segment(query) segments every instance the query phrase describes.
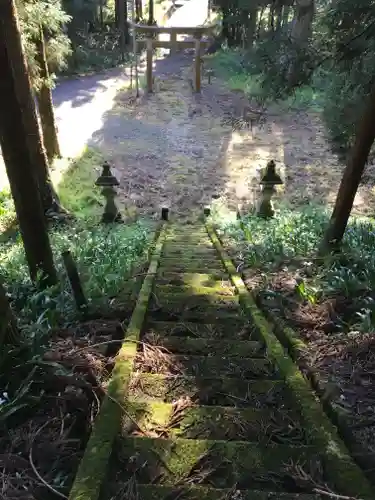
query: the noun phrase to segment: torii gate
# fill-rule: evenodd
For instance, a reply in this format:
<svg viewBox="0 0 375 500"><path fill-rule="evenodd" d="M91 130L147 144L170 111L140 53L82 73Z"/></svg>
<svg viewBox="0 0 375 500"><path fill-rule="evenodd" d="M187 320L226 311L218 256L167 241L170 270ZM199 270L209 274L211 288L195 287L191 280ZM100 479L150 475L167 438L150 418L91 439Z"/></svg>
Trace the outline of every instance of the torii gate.
<svg viewBox="0 0 375 500"><path fill-rule="evenodd" d="M217 27L216 23L202 26L186 27L180 27L152 26L135 23L134 0L132 2L132 21L128 22L133 31L133 51L135 58L135 73L137 96L139 92L138 87L138 64L137 55L138 49L146 47L146 55L147 67L146 72L147 92L152 94L153 88L153 48L163 48L170 49L170 55L174 55L179 49L195 48L195 91L199 93L201 90L201 51L207 46L208 42L202 40L203 36L212 34L213 30ZM170 35L170 40L155 40L152 35L157 34L165 33ZM188 35L193 36L194 40L177 40L178 34ZM137 40L136 33L142 33L146 34L146 40Z"/></svg>

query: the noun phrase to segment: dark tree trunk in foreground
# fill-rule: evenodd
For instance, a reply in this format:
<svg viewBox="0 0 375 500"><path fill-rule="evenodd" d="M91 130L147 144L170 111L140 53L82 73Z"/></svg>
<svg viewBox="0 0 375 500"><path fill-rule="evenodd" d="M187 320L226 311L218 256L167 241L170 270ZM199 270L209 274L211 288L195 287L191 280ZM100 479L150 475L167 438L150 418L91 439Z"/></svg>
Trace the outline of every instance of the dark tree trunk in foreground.
<svg viewBox="0 0 375 500"><path fill-rule="evenodd" d="M6 295L6 291L0 278L0 351L4 344L15 345L19 345L21 340L21 335L19 330L17 326L17 322L15 317L12 311Z"/></svg>
<svg viewBox="0 0 375 500"><path fill-rule="evenodd" d="M47 155L48 160L51 161L56 157L61 157L60 149L58 139L51 91L49 79L49 72L46 57L44 33L42 27L40 30L39 37L36 41L37 53L37 60L40 72L41 84L37 94L38 105L43 135L43 140Z"/></svg>
<svg viewBox="0 0 375 500"><path fill-rule="evenodd" d="M0 119L0 143L17 215L31 277L34 282L41 274L45 284L53 284L57 283L57 278L42 205L35 173L35 150L31 146L32 142L39 139L32 128L30 131L30 110L34 110L31 88L25 59L22 48L16 10L14 0L1 0L0 5Z"/></svg>
<svg viewBox="0 0 375 500"><path fill-rule="evenodd" d="M351 150L350 155L340 185L330 223L323 240L321 251L323 252L337 249L340 244L344 234L358 188L368 157L370 151L375 138L375 84L374 84L364 112L358 127L355 142Z"/></svg>
<svg viewBox="0 0 375 500"><path fill-rule="evenodd" d="M10 61L23 61L22 64L12 64L12 72L19 105L22 110L23 119L27 132L27 136L33 169L36 175L38 185L44 213L48 215L52 212L52 214L66 214L66 211L61 207L59 199L53 187L50 177L48 160L43 142L34 101L30 92L30 83L27 68L20 43L11 45L7 46L7 51ZM6 36L14 36L10 26L6 33ZM10 0L6 0L5 4L10 4Z"/></svg>

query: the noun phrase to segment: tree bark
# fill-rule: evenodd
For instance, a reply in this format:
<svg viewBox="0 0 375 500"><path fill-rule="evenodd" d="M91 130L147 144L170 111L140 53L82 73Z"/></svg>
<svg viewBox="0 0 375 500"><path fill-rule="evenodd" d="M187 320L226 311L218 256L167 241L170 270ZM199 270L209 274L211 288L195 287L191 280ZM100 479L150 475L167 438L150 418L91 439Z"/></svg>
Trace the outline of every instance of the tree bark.
<svg viewBox="0 0 375 500"><path fill-rule="evenodd" d="M140 22L138 21L143 18L143 11L142 0L135 0L135 8L136 22Z"/></svg>
<svg viewBox="0 0 375 500"><path fill-rule="evenodd" d="M291 41L299 46L303 46L308 42L311 37L312 33L312 23L314 15L315 9L314 0L296 0L293 23L291 33Z"/></svg>
<svg viewBox="0 0 375 500"><path fill-rule="evenodd" d="M248 11L246 29L246 47L250 49L253 45L257 23L257 10L258 9L254 8Z"/></svg>
<svg viewBox="0 0 375 500"><path fill-rule="evenodd" d="M148 25L153 25L154 21L154 0L149 0L149 4L148 21Z"/></svg>
<svg viewBox="0 0 375 500"><path fill-rule="evenodd" d="M19 345L21 341L21 334L18 328L16 319L10 306L8 299L6 295L6 291L4 287L1 278L0 280L0 351L4 344L13 345L11 346Z"/></svg>
<svg viewBox="0 0 375 500"><path fill-rule="evenodd" d="M36 176L36 170L40 168L36 163L35 151L40 149L32 145L34 141L39 142L40 136L35 133L35 126L30 126L30 115L36 119L35 112L27 66L21 43L18 20L14 0L3 0L0 4L0 120L0 143L21 232L31 278L34 282L41 276L43 284L55 284L57 280L57 273L55 268Z"/></svg>
<svg viewBox="0 0 375 500"><path fill-rule="evenodd" d="M50 177L48 160L44 146L41 131L38 120L34 99L29 100L29 93L30 83L26 64L26 74L27 82L25 81L24 68L21 64L15 64L12 69L14 76L17 93L17 97L21 106L24 120L28 131L28 139L30 151L32 155L32 162L38 185L43 208L45 214L49 215L51 212L55 214L66 214L66 211L62 208L57 194L54 188ZM11 61L18 61L20 57L23 57L23 52L19 53L20 48L16 45L7 47L8 54ZM7 4L11 0L6 0Z"/></svg>
<svg viewBox="0 0 375 500"><path fill-rule="evenodd" d="M39 38L36 40L37 54L37 61L39 66L41 83L40 87L36 93L43 134L43 140L48 160L52 161L54 157L61 157L61 155L57 133L52 97L49 79L49 72L46 57L44 32L42 28L40 28Z"/></svg>
<svg viewBox="0 0 375 500"><path fill-rule="evenodd" d="M285 29L285 28L288 24L289 21L290 7L289 5L285 5L283 6L282 15L282 28Z"/></svg>
<svg viewBox="0 0 375 500"><path fill-rule="evenodd" d="M364 171L367 159L375 138L375 84L374 84L364 112L358 127L355 142L352 148L340 185L330 223L323 240L321 247L321 253L337 249L341 243L348 221L361 178Z"/></svg>
<svg viewBox="0 0 375 500"><path fill-rule="evenodd" d="M312 24L314 16L315 8L314 0L296 0L294 15L290 38L291 38L293 54L288 72L288 83L290 88L292 88L298 84L300 72L301 72L301 58L298 54L304 50L307 46L312 34Z"/></svg>

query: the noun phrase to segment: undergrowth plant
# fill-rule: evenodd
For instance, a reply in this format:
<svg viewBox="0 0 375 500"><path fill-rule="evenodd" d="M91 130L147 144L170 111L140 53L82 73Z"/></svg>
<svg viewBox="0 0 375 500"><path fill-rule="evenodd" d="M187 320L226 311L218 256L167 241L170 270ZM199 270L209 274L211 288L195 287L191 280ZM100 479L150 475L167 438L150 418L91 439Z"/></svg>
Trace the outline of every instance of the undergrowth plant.
<svg viewBox="0 0 375 500"><path fill-rule="evenodd" d="M152 229L148 223L140 221L130 225L89 227L85 224L78 224L68 229L58 230L51 232L51 242L56 263L61 278L60 285L41 291L36 290L29 280L26 262L20 237L14 242L1 245L0 272L8 291L9 298L20 320L23 330L28 332L30 337L38 336L52 328L66 324L73 320L76 315L72 296L62 263L61 252L67 249L71 251L79 270L88 302L97 304L108 302L108 297L114 297L119 293L125 279L132 274L132 270L144 260L152 238Z"/></svg>
<svg viewBox="0 0 375 500"><path fill-rule="evenodd" d="M307 207L298 210L286 208L279 211L274 219L265 220L254 215L247 215L242 219L242 228L239 221L215 213L215 220L219 233L228 243L243 265L242 269L249 268L260 271L263 276L271 277L280 271L289 272L295 279L295 292L300 299L313 305L329 298L339 297L344 300L348 299L356 312L355 317L350 327L364 331L375 330L375 261L374 257L375 239L375 220L356 217L352 217L345 235L340 252L322 258L317 255L318 248L329 220L329 212L321 208ZM264 286L267 288L267 280Z"/></svg>

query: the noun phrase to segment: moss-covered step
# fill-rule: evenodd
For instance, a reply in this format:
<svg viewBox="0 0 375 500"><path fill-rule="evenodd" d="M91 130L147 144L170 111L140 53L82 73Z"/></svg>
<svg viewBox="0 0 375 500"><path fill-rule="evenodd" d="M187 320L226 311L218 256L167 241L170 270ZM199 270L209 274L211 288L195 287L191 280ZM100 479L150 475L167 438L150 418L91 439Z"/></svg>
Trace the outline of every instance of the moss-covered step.
<svg viewBox="0 0 375 500"><path fill-rule="evenodd" d="M172 272L164 268L162 272L158 271L157 285L165 285L165 284L173 286L202 287L216 287L222 283L224 287L232 285L228 276L223 276L222 270L218 273L214 272L193 273L189 272Z"/></svg>
<svg viewBox="0 0 375 500"><path fill-rule="evenodd" d="M244 317L243 310L239 307L237 312L212 308L208 309L206 307L205 312L193 310L176 311L171 308L162 307L153 300L150 304L148 317L150 321L181 322L186 322L206 323L213 324L217 322L222 322L229 326L232 324L237 324L240 319Z"/></svg>
<svg viewBox="0 0 375 500"><path fill-rule="evenodd" d="M205 338L177 337L166 337L150 331L145 333L142 340L147 343L167 350L173 353L177 353L187 355L212 355L214 352L216 356L237 357L235 356L250 357L263 357L266 353L263 343L255 341L245 341L229 339L223 339L219 341Z"/></svg>
<svg viewBox="0 0 375 500"><path fill-rule="evenodd" d="M135 363L136 370L143 373L157 373L161 374L212 377L220 376L227 377L238 377L243 379L268 378L275 379L279 378L277 371L274 366L268 359L248 358L235 358L215 356L186 356L167 353L159 349L155 348L144 347L143 352L138 352Z"/></svg>
<svg viewBox="0 0 375 500"><path fill-rule="evenodd" d="M157 287L153 293L151 310L158 308L162 311L174 313L180 315L180 314L203 313L210 317L215 316L217 312L221 314L224 312L233 313L241 310L237 296L209 295L202 295L166 294L161 292Z"/></svg>
<svg viewBox="0 0 375 500"><path fill-rule="evenodd" d="M195 486L178 487L174 487L151 485L138 485L137 489L142 500L175 500L179 499L188 500L230 500L234 499L243 500L322 500L322 496L318 495L299 493L268 492L264 491L230 489L219 489ZM112 492L112 497L117 492Z"/></svg>
<svg viewBox="0 0 375 500"><path fill-rule="evenodd" d="M172 273L205 273L210 274L214 276L218 276L219 279L225 278L226 280L227 275L222 266L220 261L204 261L199 259L184 261L176 259L169 259L163 258L160 263L159 274L162 274L166 272Z"/></svg>
<svg viewBox="0 0 375 500"><path fill-rule="evenodd" d="M254 443L264 444L268 443L302 445L309 443L296 411L290 411L274 409L257 409L251 408L241 409L233 407L205 406L194 406L189 399L181 398L172 404L155 402L132 402L126 407L133 419L125 418L122 432L122 436L139 435L139 430L147 436L173 439L177 438L192 439L203 439L237 441L250 441Z"/></svg>
<svg viewBox="0 0 375 500"><path fill-rule="evenodd" d="M129 390L129 397L134 400L147 401L153 401L158 400L166 402L172 402L182 397L188 397L194 402L201 405L234 406L239 408L250 407L294 408L294 402L287 387L283 381L267 379L259 380L247 380L220 376L214 377L170 376L158 374L136 373L132 378Z"/></svg>
<svg viewBox="0 0 375 500"><path fill-rule="evenodd" d="M162 256L168 258L184 258L185 260L189 258L204 258L209 260L217 258L217 253L215 249L212 245L203 246L191 245L182 245L168 244L164 246Z"/></svg>
<svg viewBox="0 0 375 500"><path fill-rule="evenodd" d="M200 225L201 226L197 226L171 227L170 225L166 236L168 240L175 238L181 237L188 238L193 238L197 239L200 238L204 238L208 239L208 235L206 230L204 226Z"/></svg>
<svg viewBox="0 0 375 500"><path fill-rule="evenodd" d="M187 296L205 295L212 296L210 295L231 296L229 297L236 296L234 288L228 285L222 281L216 281L215 286L209 287L200 286L192 285L180 285L162 284L158 283L155 288L155 292L162 295Z"/></svg>
<svg viewBox="0 0 375 500"><path fill-rule="evenodd" d="M164 321L148 321L144 328L144 332L148 332L157 335L166 337L195 338L211 339L216 341L220 339L225 339L233 343L243 340L259 340L259 333L256 327L251 323L244 321L242 317L231 318L230 322L226 321L211 324L205 323L198 323L183 321L183 320L174 322Z"/></svg>
<svg viewBox="0 0 375 500"><path fill-rule="evenodd" d="M181 233L177 234L169 235L166 240L166 245L171 245L171 244L175 245L184 246L194 246L204 248L210 245L211 241L207 236L207 234L201 233L194 233L196 234L188 233Z"/></svg>
<svg viewBox="0 0 375 500"><path fill-rule="evenodd" d="M155 484L174 485L178 482L181 486L193 483L199 479L199 484L208 485L218 488L229 488L236 484L239 489L261 489L275 491L290 491L291 479L287 477L289 464L305 464L311 461L320 464L320 459L314 447L308 446L269 445L264 446L253 443L236 441L219 441L195 439L163 439L140 437L119 437L116 444L117 455L110 465L111 470L116 469L120 472L123 480L135 476L136 480L144 484L150 483Z"/></svg>

